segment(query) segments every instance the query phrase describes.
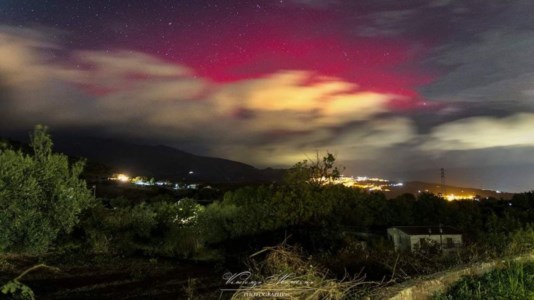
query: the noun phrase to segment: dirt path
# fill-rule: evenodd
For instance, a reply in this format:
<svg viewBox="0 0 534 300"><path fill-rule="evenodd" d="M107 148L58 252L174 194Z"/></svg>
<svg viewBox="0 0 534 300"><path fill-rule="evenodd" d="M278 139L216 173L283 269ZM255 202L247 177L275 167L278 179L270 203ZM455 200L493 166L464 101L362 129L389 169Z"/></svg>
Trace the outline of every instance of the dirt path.
<svg viewBox="0 0 534 300"><path fill-rule="evenodd" d="M22 282L32 288L37 299L67 299L71 300L94 299L219 299L219 288L222 282L221 275L213 271L213 265L205 263L185 262L151 262L147 259L129 259L103 265L59 266L61 272L37 271L25 277ZM2 277L5 278L9 276L5 272Z"/></svg>

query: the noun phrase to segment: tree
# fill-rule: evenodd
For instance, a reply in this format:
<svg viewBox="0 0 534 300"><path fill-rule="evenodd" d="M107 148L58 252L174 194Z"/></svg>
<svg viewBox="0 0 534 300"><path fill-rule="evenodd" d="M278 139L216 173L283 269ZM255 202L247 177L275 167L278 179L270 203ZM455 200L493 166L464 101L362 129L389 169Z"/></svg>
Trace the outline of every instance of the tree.
<svg viewBox="0 0 534 300"><path fill-rule="evenodd" d="M334 180L340 177L341 173L340 169L335 164L335 156L332 154L327 152L325 156L321 160L319 157L319 152L316 152L316 160L304 160L296 164L286 173L285 182L290 185L309 184L315 186L319 186L326 183L330 183Z"/></svg>
<svg viewBox="0 0 534 300"><path fill-rule="evenodd" d="M446 218L447 201L442 198L430 193L420 193L416 201L413 206L414 216L417 216L417 220L414 220L414 225L435 225L441 223L446 223Z"/></svg>
<svg viewBox="0 0 534 300"><path fill-rule="evenodd" d="M283 218L289 225L301 225L309 223L313 223L319 225L319 220L321 220L330 213L337 200L328 189L335 179L339 178L341 171L335 164L335 156L327 152L325 156L320 160L318 152L315 160L304 160L296 164L286 172L284 194L280 201L277 205L280 211L284 214Z"/></svg>
<svg viewBox="0 0 534 300"><path fill-rule="evenodd" d="M33 155L26 155L21 152L5 149L0 151L0 252L11 252L42 253L46 252L56 239L59 234L69 233L78 220L78 216L83 209L87 208L91 200L91 193L85 182L79 178L84 166L84 162L80 161L70 165L66 155L52 153L52 141L45 126L37 125L31 137L31 146L33 150Z"/></svg>

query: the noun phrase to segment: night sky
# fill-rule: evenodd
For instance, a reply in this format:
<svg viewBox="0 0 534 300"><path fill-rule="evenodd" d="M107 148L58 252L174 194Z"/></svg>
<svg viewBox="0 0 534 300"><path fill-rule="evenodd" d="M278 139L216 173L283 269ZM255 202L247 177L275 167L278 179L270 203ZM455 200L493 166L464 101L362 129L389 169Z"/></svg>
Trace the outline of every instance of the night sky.
<svg viewBox="0 0 534 300"><path fill-rule="evenodd" d="M47 124L55 135L82 135L125 139L137 143L164 144L197 154L229 158L262 167L287 167L300 160L313 157L316 150L335 152L347 175L381 176L389 179L439 181L439 168L446 168L448 183L510 191L534 190L534 4L532 0L442 0L384 1L301 0L237 1L90 1L2 0L0 4L0 134L8 136L30 131L36 123Z"/></svg>

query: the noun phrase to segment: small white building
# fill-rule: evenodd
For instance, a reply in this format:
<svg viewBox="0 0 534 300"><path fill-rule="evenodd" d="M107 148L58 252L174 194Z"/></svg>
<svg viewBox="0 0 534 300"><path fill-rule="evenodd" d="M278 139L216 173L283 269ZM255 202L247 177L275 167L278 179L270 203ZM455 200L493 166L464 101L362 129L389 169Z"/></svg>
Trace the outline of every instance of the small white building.
<svg viewBox="0 0 534 300"><path fill-rule="evenodd" d="M396 251L415 251L431 245L441 249L443 253L448 253L457 251L463 244L462 233L460 230L447 226L398 226L386 229L389 239L393 241Z"/></svg>

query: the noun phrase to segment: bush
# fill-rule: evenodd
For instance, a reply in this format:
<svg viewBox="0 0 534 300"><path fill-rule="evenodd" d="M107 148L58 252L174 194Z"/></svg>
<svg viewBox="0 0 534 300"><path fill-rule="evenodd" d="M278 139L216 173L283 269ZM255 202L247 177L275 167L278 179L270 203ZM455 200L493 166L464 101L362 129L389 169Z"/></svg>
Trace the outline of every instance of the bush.
<svg viewBox="0 0 534 300"><path fill-rule="evenodd" d="M132 254L137 252L142 254L171 256L190 257L201 249L202 244L196 225L198 216L203 208L192 199L184 199L174 203L165 202L143 203L131 206L126 203L124 197L110 202L117 207L106 208L101 202L96 202L87 213L82 226L92 251L99 253L120 254Z"/></svg>
<svg viewBox="0 0 534 300"><path fill-rule="evenodd" d="M0 150L0 252L45 253L61 233L69 233L77 223L80 212L88 206L91 198L91 194L84 181L79 178L84 165L81 161L69 166L68 157L64 155L52 153L52 141L45 127L37 126L31 138L31 145L33 149L33 156L26 155L19 151L7 150Z"/></svg>
<svg viewBox="0 0 534 300"><path fill-rule="evenodd" d="M437 295L433 298L437 300L456 299L534 299L534 263L525 264L521 263L509 263L502 269L497 269L480 276L472 276L466 277L451 287L443 294Z"/></svg>

